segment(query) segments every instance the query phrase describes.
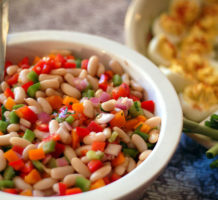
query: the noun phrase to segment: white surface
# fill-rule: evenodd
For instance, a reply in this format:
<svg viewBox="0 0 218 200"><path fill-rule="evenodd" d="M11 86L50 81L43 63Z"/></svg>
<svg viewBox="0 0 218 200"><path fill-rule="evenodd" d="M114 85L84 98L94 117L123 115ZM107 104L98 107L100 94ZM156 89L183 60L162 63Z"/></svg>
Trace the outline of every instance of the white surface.
<svg viewBox="0 0 218 200"><path fill-rule="evenodd" d="M106 63L111 57L115 57L122 63L125 70L147 90L149 99L153 99L156 104L156 114L162 118L162 123L159 141L158 142L154 150L147 160L130 173L119 180L102 188L92 191L77 195L60 197L31 197L31 199L44 200L42 199L57 200L71 200L75 199L79 200L86 199L131 199L138 196L140 191L144 190L161 172L167 164L175 151L181 136L182 122L182 113L178 98L175 91L170 83L164 75L149 61L144 57L128 48L109 40L90 35L72 32L50 31L38 31L34 32L31 32L12 34L8 37L7 58L13 61L17 61L26 56L32 58L37 55L41 56L46 54L53 49L67 49L72 50L73 54L82 57L88 57L93 54L97 54L100 58L101 62ZM0 192L1 199L8 200L25 200L30 199L30 197L18 196L11 195L6 193Z"/></svg>

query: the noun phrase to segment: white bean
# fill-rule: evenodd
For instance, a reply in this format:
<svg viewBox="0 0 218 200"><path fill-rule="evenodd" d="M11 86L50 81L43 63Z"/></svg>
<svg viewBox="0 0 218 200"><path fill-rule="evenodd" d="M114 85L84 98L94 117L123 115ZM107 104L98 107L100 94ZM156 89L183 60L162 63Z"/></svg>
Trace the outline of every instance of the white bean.
<svg viewBox="0 0 218 200"><path fill-rule="evenodd" d="M28 82L29 82L29 78L28 80L27 75L30 71L29 69L23 69L19 74L18 81L23 84L24 84Z"/></svg>
<svg viewBox="0 0 218 200"><path fill-rule="evenodd" d="M146 142L142 139L143 138L136 134L133 134L131 140L134 145L135 145L139 152L143 152L143 151L147 150L147 147L148 149Z"/></svg>
<svg viewBox="0 0 218 200"><path fill-rule="evenodd" d="M6 160L4 156L4 152L0 149L0 172L4 170L5 169L7 164Z"/></svg>
<svg viewBox="0 0 218 200"><path fill-rule="evenodd" d="M92 76L95 76L97 72L99 63L99 60L97 56L91 56L89 59L87 68L87 72Z"/></svg>
<svg viewBox="0 0 218 200"><path fill-rule="evenodd" d="M11 137L10 140L10 144L16 146L20 146L24 148L30 144L31 144L28 140L18 137Z"/></svg>
<svg viewBox="0 0 218 200"><path fill-rule="evenodd" d="M85 177L83 175L79 174L70 174L66 176L65 176L63 180L63 183L67 185L67 187L70 187L75 185L76 179L78 177Z"/></svg>
<svg viewBox="0 0 218 200"><path fill-rule="evenodd" d="M84 137L83 140L84 144L88 144L86 145L90 144L90 145L95 141L99 141L104 142L106 139L106 135L105 137L104 133L100 132L98 133L90 134Z"/></svg>
<svg viewBox="0 0 218 200"><path fill-rule="evenodd" d="M101 104L102 109L106 111L110 111L114 110L116 102L116 100L112 99L110 100L109 100Z"/></svg>
<svg viewBox="0 0 218 200"><path fill-rule="evenodd" d="M33 190L32 194L33 192L33 196L42 197L44 196L44 192L43 192L39 190Z"/></svg>
<svg viewBox="0 0 218 200"><path fill-rule="evenodd" d="M96 117L95 121L99 124L104 124L109 122L114 118L114 114L106 113L101 113Z"/></svg>
<svg viewBox="0 0 218 200"><path fill-rule="evenodd" d="M124 174L127 169L129 162L129 158L127 157L125 157L125 159L124 163L123 163L119 165L114 168L115 173L116 173L121 176Z"/></svg>
<svg viewBox="0 0 218 200"><path fill-rule="evenodd" d="M20 125L18 124L9 124L7 128L7 131L10 132L15 132L19 131L20 127Z"/></svg>
<svg viewBox="0 0 218 200"><path fill-rule="evenodd" d="M82 69L78 68L75 68L71 69L67 69L66 72L71 74L76 77L79 76L80 72L81 74Z"/></svg>
<svg viewBox="0 0 218 200"><path fill-rule="evenodd" d="M47 88L58 89L60 85L58 78L56 78L52 79L44 80L40 82L40 86L41 90L46 90Z"/></svg>
<svg viewBox="0 0 218 200"><path fill-rule="evenodd" d="M149 136L148 141L151 143L156 143L158 141L159 135L159 130L155 129L154 129L149 132Z"/></svg>
<svg viewBox="0 0 218 200"><path fill-rule="evenodd" d="M26 98L25 101L29 106L33 106L37 107L39 113L42 112L42 107L41 106L35 99L31 98Z"/></svg>
<svg viewBox="0 0 218 200"><path fill-rule="evenodd" d="M2 105L7 98L2 92L0 95L0 102Z"/></svg>
<svg viewBox="0 0 218 200"><path fill-rule="evenodd" d="M87 75L87 79L89 83L90 83L94 90L97 90L98 88L98 79L95 78L89 75Z"/></svg>
<svg viewBox="0 0 218 200"><path fill-rule="evenodd" d="M128 74L126 73L125 72L122 76L122 81L128 85L130 84L130 79Z"/></svg>
<svg viewBox="0 0 218 200"><path fill-rule="evenodd" d="M130 172L134 169L135 169L136 165L136 163L134 159L130 157L129 158L129 163L127 169L128 174Z"/></svg>
<svg viewBox="0 0 218 200"><path fill-rule="evenodd" d="M71 158L77 157L76 153L75 152L72 147L71 147L68 145L65 146L64 154L67 158L67 159L71 161L73 159Z"/></svg>
<svg viewBox="0 0 218 200"><path fill-rule="evenodd" d="M102 73L103 75L105 71L105 68L103 64L101 63L100 62L98 68L97 72L97 76L100 77Z"/></svg>
<svg viewBox="0 0 218 200"><path fill-rule="evenodd" d="M46 95L43 91L37 91L35 95L36 98L43 97L47 96Z"/></svg>
<svg viewBox="0 0 218 200"><path fill-rule="evenodd" d="M103 131L103 132L107 139L111 137L111 129L109 128L105 128Z"/></svg>
<svg viewBox="0 0 218 200"><path fill-rule="evenodd" d="M108 175L111 171L112 167L111 169L111 165L106 165L102 167L91 174L90 178L91 182L93 182L99 179L103 178Z"/></svg>
<svg viewBox="0 0 218 200"><path fill-rule="evenodd" d="M68 175L73 173L74 171L73 167L71 166L64 166L62 167L58 167L51 169L51 177L55 179L61 179Z"/></svg>
<svg viewBox="0 0 218 200"><path fill-rule="evenodd" d="M48 101L44 98L40 97L38 98L37 99L38 104L39 103L42 108L43 111L49 114L53 113L52 112L52 108Z"/></svg>
<svg viewBox="0 0 218 200"><path fill-rule="evenodd" d="M130 83L131 87L135 90L141 92L143 91L143 88L137 83L133 80L131 80Z"/></svg>
<svg viewBox="0 0 218 200"><path fill-rule="evenodd" d="M20 118L20 124L28 128L31 127L31 123L27 120L23 118Z"/></svg>
<svg viewBox="0 0 218 200"><path fill-rule="evenodd" d="M67 130L62 127L58 127L60 128L55 132L59 135L60 135L61 141L65 144L70 144L71 142L71 136Z"/></svg>
<svg viewBox="0 0 218 200"><path fill-rule="evenodd" d="M39 138L37 139L42 140L49 136L50 135L46 132L41 131L37 129L34 129L34 131L36 138Z"/></svg>
<svg viewBox="0 0 218 200"><path fill-rule="evenodd" d="M39 181L33 185L33 188L37 190L45 190L51 188L57 181L56 179L50 178L45 178Z"/></svg>
<svg viewBox="0 0 218 200"><path fill-rule="evenodd" d="M139 159L140 161L144 161L150 154L152 151L153 150L146 150L139 155Z"/></svg>
<svg viewBox="0 0 218 200"><path fill-rule="evenodd" d="M60 93L57 91L51 88L47 88L45 91L46 95L49 96L54 96L54 95L58 96L62 96L61 93Z"/></svg>
<svg viewBox="0 0 218 200"><path fill-rule="evenodd" d="M123 142L128 143L130 142L130 138L129 135L126 134L123 130L118 127L114 127L113 130L117 132L120 138Z"/></svg>
<svg viewBox="0 0 218 200"><path fill-rule="evenodd" d="M69 73L66 73L64 76L64 78L70 85L74 87L75 86L74 82L74 78L75 79L73 75Z"/></svg>
<svg viewBox="0 0 218 200"><path fill-rule="evenodd" d="M25 190L28 189L32 190L32 186L24 181L21 177L16 176L13 180L14 183L17 189Z"/></svg>
<svg viewBox="0 0 218 200"><path fill-rule="evenodd" d="M49 131L51 134L56 133L56 132L59 128L59 124L57 120L54 119L50 121L49 124Z"/></svg>
<svg viewBox="0 0 218 200"><path fill-rule="evenodd" d="M7 67L6 71L9 76L10 76L16 73L19 67L16 65L11 65Z"/></svg>
<svg viewBox="0 0 218 200"><path fill-rule="evenodd" d="M40 74L39 76L39 80L40 82L46 80L53 79L57 78L60 84L61 83L63 82L63 80L62 76L49 74Z"/></svg>
<svg viewBox="0 0 218 200"><path fill-rule="evenodd" d="M18 137L18 134L15 132L10 132L9 134L3 135L0 136L0 146L3 146L10 145L10 138L14 137Z"/></svg>
<svg viewBox="0 0 218 200"><path fill-rule="evenodd" d="M87 70L82 70L78 77L82 79L85 79L86 78L88 73L87 74Z"/></svg>
<svg viewBox="0 0 218 200"><path fill-rule="evenodd" d="M83 103L84 108L83 112L86 117L93 118L94 116L94 109L91 101L89 100L85 100Z"/></svg>
<svg viewBox="0 0 218 200"><path fill-rule="evenodd" d="M111 68L114 73L121 75L123 74L123 70L122 67L119 62L115 60L111 60L109 63L109 67Z"/></svg>
<svg viewBox="0 0 218 200"><path fill-rule="evenodd" d="M78 99L81 97L81 94L79 90L66 83L62 83L61 86L62 91L67 95Z"/></svg>
<svg viewBox="0 0 218 200"><path fill-rule="evenodd" d="M35 114L39 114L40 112L40 110L35 106L28 106L28 108L30 108Z"/></svg>
<svg viewBox="0 0 218 200"><path fill-rule="evenodd" d="M90 145L84 145L79 147L75 150L75 151L77 155L77 156L81 156L82 152L82 151L87 150L87 151L91 150L92 146Z"/></svg>
<svg viewBox="0 0 218 200"><path fill-rule="evenodd" d="M26 96L25 90L21 87L17 86L19 87L15 87L14 90L14 99L17 104L19 104L23 103Z"/></svg>
<svg viewBox="0 0 218 200"><path fill-rule="evenodd" d="M160 127L159 126L161 122L161 118L159 116L155 116L145 121L145 125L146 123L151 129L156 127Z"/></svg>
<svg viewBox="0 0 218 200"><path fill-rule="evenodd" d="M90 175L91 174L87 166L78 158L72 158L71 163L71 164L76 171L80 174L81 174L85 177L88 178Z"/></svg>
<svg viewBox="0 0 218 200"><path fill-rule="evenodd" d="M57 69L55 69L50 72L50 74L63 76L64 75L65 75L67 71L65 70L67 69L61 68Z"/></svg>
<svg viewBox="0 0 218 200"><path fill-rule="evenodd" d="M9 88L9 86L7 82L5 81L4 80L1 84L1 88L3 92L8 88Z"/></svg>

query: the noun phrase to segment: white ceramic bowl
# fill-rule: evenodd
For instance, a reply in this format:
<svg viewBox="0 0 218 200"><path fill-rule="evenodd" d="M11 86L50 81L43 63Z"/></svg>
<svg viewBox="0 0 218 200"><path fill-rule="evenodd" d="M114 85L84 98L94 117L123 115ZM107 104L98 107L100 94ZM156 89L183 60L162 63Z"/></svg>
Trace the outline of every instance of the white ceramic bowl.
<svg viewBox="0 0 218 200"><path fill-rule="evenodd" d="M171 84L153 64L144 57L130 49L112 41L98 37L80 33L56 31L37 31L33 32L28 32L11 34L8 39L7 54L7 58L12 61L16 62L26 55L32 58L37 55L40 56L45 55L53 49L67 49L72 50L73 54L82 57L88 57L96 53L100 58L101 62L106 63L111 57L115 57L122 63L125 70L147 90L149 99L153 99L156 104L156 114L162 118L162 121L160 137L150 157L134 170L119 180L102 188L92 191L72 196L52 197L31 197L31 199L43 200L47 199L52 200L71 200L75 199L79 200L86 199L137 199L147 186L158 176L167 164L175 151L180 138L182 125L182 113L178 98ZM8 200L25 200L30 199L30 197L18 196L13 196L4 192L0 192L1 199Z"/></svg>

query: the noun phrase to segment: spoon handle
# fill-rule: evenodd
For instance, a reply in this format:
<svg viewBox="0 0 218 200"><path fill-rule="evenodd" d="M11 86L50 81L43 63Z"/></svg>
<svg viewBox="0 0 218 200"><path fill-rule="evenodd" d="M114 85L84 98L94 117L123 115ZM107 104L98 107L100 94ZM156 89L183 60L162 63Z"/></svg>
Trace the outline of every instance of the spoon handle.
<svg viewBox="0 0 218 200"><path fill-rule="evenodd" d="M0 0L0 81L3 81L4 77L4 68L5 64L6 46L6 42L8 31L9 26L8 15L8 0Z"/></svg>

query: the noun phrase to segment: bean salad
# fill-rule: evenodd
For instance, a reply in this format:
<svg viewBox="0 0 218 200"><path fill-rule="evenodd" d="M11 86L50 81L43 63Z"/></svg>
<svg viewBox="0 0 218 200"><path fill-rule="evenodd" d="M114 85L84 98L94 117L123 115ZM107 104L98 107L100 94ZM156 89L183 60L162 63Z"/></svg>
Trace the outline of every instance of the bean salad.
<svg viewBox="0 0 218 200"><path fill-rule="evenodd" d="M0 101L1 105L0 134L0 190L8 193L29 196L59 196L76 194L100 188L117 180L133 170L149 156L158 140L162 118L155 116L155 102L147 98L146 91L124 71L120 63L113 59L105 67L96 55L83 59L74 57L69 50L62 50L43 57L36 56L32 62L28 57L23 58L19 63L13 64L9 61L6 62L5 73L5 78L1 85Z"/></svg>

